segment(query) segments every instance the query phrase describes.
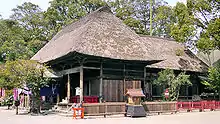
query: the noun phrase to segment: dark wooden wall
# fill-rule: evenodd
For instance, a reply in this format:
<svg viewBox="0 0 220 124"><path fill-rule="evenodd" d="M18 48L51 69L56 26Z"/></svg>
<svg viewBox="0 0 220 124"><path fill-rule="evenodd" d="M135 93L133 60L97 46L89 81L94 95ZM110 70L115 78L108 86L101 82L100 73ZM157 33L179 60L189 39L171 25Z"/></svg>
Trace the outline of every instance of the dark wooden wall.
<svg viewBox="0 0 220 124"><path fill-rule="evenodd" d="M110 102L120 102L124 101L124 96L125 92L124 89L130 89L134 88L136 89L141 88L141 81L126 81L125 82L126 83L122 83L124 82L123 80L103 80L103 97L105 101ZM94 80L92 81L91 82L91 95L99 96L99 84L100 84L99 80Z"/></svg>

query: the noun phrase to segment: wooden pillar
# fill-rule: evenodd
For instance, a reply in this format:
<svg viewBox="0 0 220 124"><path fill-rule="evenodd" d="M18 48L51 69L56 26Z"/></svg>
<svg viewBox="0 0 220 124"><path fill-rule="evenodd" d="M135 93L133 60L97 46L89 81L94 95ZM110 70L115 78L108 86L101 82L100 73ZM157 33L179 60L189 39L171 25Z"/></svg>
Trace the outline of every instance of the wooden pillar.
<svg viewBox="0 0 220 124"><path fill-rule="evenodd" d="M133 84L132 89L133 89L137 88L135 87L136 85L136 81L132 81L131 80L132 86Z"/></svg>
<svg viewBox="0 0 220 124"><path fill-rule="evenodd" d="M144 86L145 92L149 92L147 90L147 88L149 88L146 83L146 75L147 77L146 72L146 67L144 67Z"/></svg>
<svg viewBox="0 0 220 124"><path fill-rule="evenodd" d="M70 75L68 73L67 78L68 78L67 85L67 100L69 104L70 98Z"/></svg>
<svg viewBox="0 0 220 124"><path fill-rule="evenodd" d="M152 90L153 88L153 84L151 82L150 87L150 96L149 94L150 100L154 100L152 98L153 94Z"/></svg>
<svg viewBox="0 0 220 124"><path fill-rule="evenodd" d="M103 96L103 65L101 61L100 70L100 80L99 91L99 95L100 97ZM102 102L100 98L100 104Z"/></svg>
<svg viewBox="0 0 220 124"><path fill-rule="evenodd" d="M188 99L189 93L188 88L190 87L186 86L186 91L187 101Z"/></svg>
<svg viewBox="0 0 220 124"><path fill-rule="evenodd" d="M126 74L125 75L126 71L125 73L126 69L125 71L125 65L124 63L123 74L123 102L125 100L125 96L124 96L126 88L126 82L125 78Z"/></svg>
<svg viewBox="0 0 220 124"><path fill-rule="evenodd" d="M60 98L58 93L57 95L57 103L61 102L60 101Z"/></svg>
<svg viewBox="0 0 220 124"><path fill-rule="evenodd" d="M146 82L146 75L147 77L146 71L146 67L144 67L144 91L145 89L144 93L147 94L148 94L148 96L145 97L148 97L149 95L149 87L149 83Z"/></svg>
<svg viewBox="0 0 220 124"><path fill-rule="evenodd" d="M81 65L80 68L80 91L81 89L80 96L80 102L84 101L83 100L83 65Z"/></svg>
<svg viewBox="0 0 220 124"><path fill-rule="evenodd" d="M27 108L31 107L29 106L30 104L30 97L28 93L27 98Z"/></svg>
<svg viewBox="0 0 220 124"><path fill-rule="evenodd" d="M89 79L89 96L91 96L91 81Z"/></svg>

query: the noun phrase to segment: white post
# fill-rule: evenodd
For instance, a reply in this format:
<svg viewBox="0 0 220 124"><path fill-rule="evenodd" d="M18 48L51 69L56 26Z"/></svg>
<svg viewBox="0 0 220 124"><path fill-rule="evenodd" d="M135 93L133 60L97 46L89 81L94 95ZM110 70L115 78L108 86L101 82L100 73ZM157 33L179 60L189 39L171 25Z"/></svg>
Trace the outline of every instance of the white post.
<svg viewBox="0 0 220 124"><path fill-rule="evenodd" d="M80 102L84 101L83 100L83 65L81 65L80 68L80 91L81 89L80 96Z"/></svg>
<svg viewBox="0 0 220 124"><path fill-rule="evenodd" d="M68 75L67 88L67 98L69 104L70 98L70 77L68 73Z"/></svg>

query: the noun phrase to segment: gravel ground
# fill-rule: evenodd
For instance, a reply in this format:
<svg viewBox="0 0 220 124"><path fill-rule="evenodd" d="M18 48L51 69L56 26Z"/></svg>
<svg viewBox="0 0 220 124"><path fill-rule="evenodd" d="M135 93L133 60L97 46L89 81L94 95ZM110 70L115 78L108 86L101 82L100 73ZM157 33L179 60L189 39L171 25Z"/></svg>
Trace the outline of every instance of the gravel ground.
<svg viewBox="0 0 220 124"><path fill-rule="evenodd" d="M15 115L15 110L5 110L5 108L0 108L0 124L65 124L89 124L95 124L99 123L108 124L133 124L137 123L154 124L209 124L219 124L220 111L208 112L202 112L182 113L170 115L146 116L148 117L144 118L134 118L119 116L110 116L106 118L100 117L86 117L86 119L80 119L74 120L70 117L65 117L53 114L48 115L44 116L40 116L20 115Z"/></svg>

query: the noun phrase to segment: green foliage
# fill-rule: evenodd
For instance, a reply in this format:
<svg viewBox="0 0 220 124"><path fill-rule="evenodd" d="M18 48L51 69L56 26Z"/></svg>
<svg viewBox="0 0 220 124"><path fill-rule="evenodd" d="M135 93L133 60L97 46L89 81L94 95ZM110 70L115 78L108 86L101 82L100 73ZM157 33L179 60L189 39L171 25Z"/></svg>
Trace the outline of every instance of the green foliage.
<svg viewBox="0 0 220 124"><path fill-rule="evenodd" d="M199 34L197 46L199 49L201 51L205 53L210 54L210 50L220 49L220 25L219 6L219 0L187 0L187 4L189 12L195 17L194 20L194 24L197 29L199 29Z"/></svg>
<svg viewBox="0 0 220 124"><path fill-rule="evenodd" d="M178 49L175 51L177 56L181 56L184 55L184 50L180 49Z"/></svg>
<svg viewBox="0 0 220 124"><path fill-rule="evenodd" d="M39 40L31 40L25 41L28 39L32 39L30 38L26 38L25 29L20 26L19 25L16 21L10 20L0 20L0 63L4 62L8 60L25 59L30 59L44 44L45 43Z"/></svg>
<svg viewBox="0 0 220 124"><path fill-rule="evenodd" d="M49 78L43 76L43 75L47 69L47 67L40 64L34 61L28 60L18 60L14 61L7 61L4 66L1 66L0 75L0 87L2 87L9 90L14 88L17 87L17 88L27 86L32 92L32 97L31 95L32 102L31 111L35 113L39 113L40 111L40 99L39 101L40 95L40 89L48 84L50 80Z"/></svg>
<svg viewBox="0 0 220 124"><path fill-rule="evenodd" d="M112 9L116 16L122 20L123 20L124 23L130 27L139 34L150 34L150 4L149 0L118 0L112 1L110 0L110 4ZM155 12L158 7L165 5L167 5L167 3L162 0L153 1L153 17L156 17ZM153 26L157 24L155 23L153 23Z"/></svg>
<svg viewBox="0 0 220 124"><path fill-rule="evenodd" d="M95 10L102 6L106 5L106 3L104 1L100 0L54 0L49 3L51 4L50 7L43 13L44 17L45 26L44 24L44 26L46 30L45 31L46 40L50 40L53 36L65 26L81 18L87 14L90 13Z"/></svg>
<svg viewBox="0 0 220 124"><path fill-rule="evenodd" d="M179 3L179 1L173 9L173 13L175 18L174 17L174 22L171 26L171 27L170 31L171 29L170 35L178 42L186 42L192 39L192 37L196 34L194 33L195 29L193 23L193 16L191 16L186 5L182 3Z"/></svg>
<svg viewBox="0 0 220 124"><path fill-rule="evenodd" d="M206 53L207 53L211 52L209 51L215 49L220 49L220 19L216 19L211 21L210 22L208 25L207 29L201 33L200 39L198 40L197 47L202 51Z"/></svg>
<svg viewBox="0 0 220 124"><path fill-rule="evenodd" d="M208 79L206 79L208 80L201 82L209 88L215 91L216 91L220 92L220 64L215 67L210 67L208 71L208 77L207 75Z"/></svg>
<svg viewBox="0 0 220 124"><path fill-rule="evenodd" d="M46 37L44 33L46 29L45 28L45 22L43 18L43 12L39 6L31 3L32 2L26 2L21 5L22 6L17 6L16 8L12 9L13 13L11 16L11 19L19 23L19 24L23 29L24 27L25 32L25 36L24 40L27 41L35 39L42 40L46 40L45 37Z"/></svg>
<svg viewBox="0 0 220 124"><path fill-rule="evenodd" d="M11 89L15 87L23 87L24 83L25 84L30 88L33 90L37 90L39 88L44 86L45 82L50 79L43 77L43 73L46 71L47 67L41 65L34 61L30 60L16 60L14 61L8 61L3 65L1 65L1 67L0 76L3 77L6 82L2 82L0 83L0 87L3 87L7 89Z"/></svg>
<svg viewBox="0 0 220 124"><path fill-rule="evenodd" d="M167 70L164 70L158 73L159 76L158 79L154 80L154 84L161 86L164 86L165 87L164 91L167 87L168 88L170 96L169 100L173 101L178 100L179 94L179 93L181 86L186 85L192 85L192 84L189 79L190 75L187 75L183 72L182 72L176 76L174 73L174 71L169 69L165 69Z"/></svg>
<svg viewBox="0 0 220 124"><path fill-rule="evenodd" d="M160 36L168 38L170 38L171 24L173 24L174 15L173 14L172 8L173 7L164 5L159 7L156 10L156 17L155 15L154 21L156 24L154 32L154 35Z"/></svg>
<svg viewBox="0 0 220 124"><path fill-rule="evenodd" d="M141 25L141 20L139 20L134 17L135 13L135 9L133 3L133 1L125 0L115 0L117 1L112 2L114 1L109 2L113 11L114 11L115 15L122 20L124 20L122 21L137 33L142 34L146 33L143 28L144 28L142 24Z"/></svg>

